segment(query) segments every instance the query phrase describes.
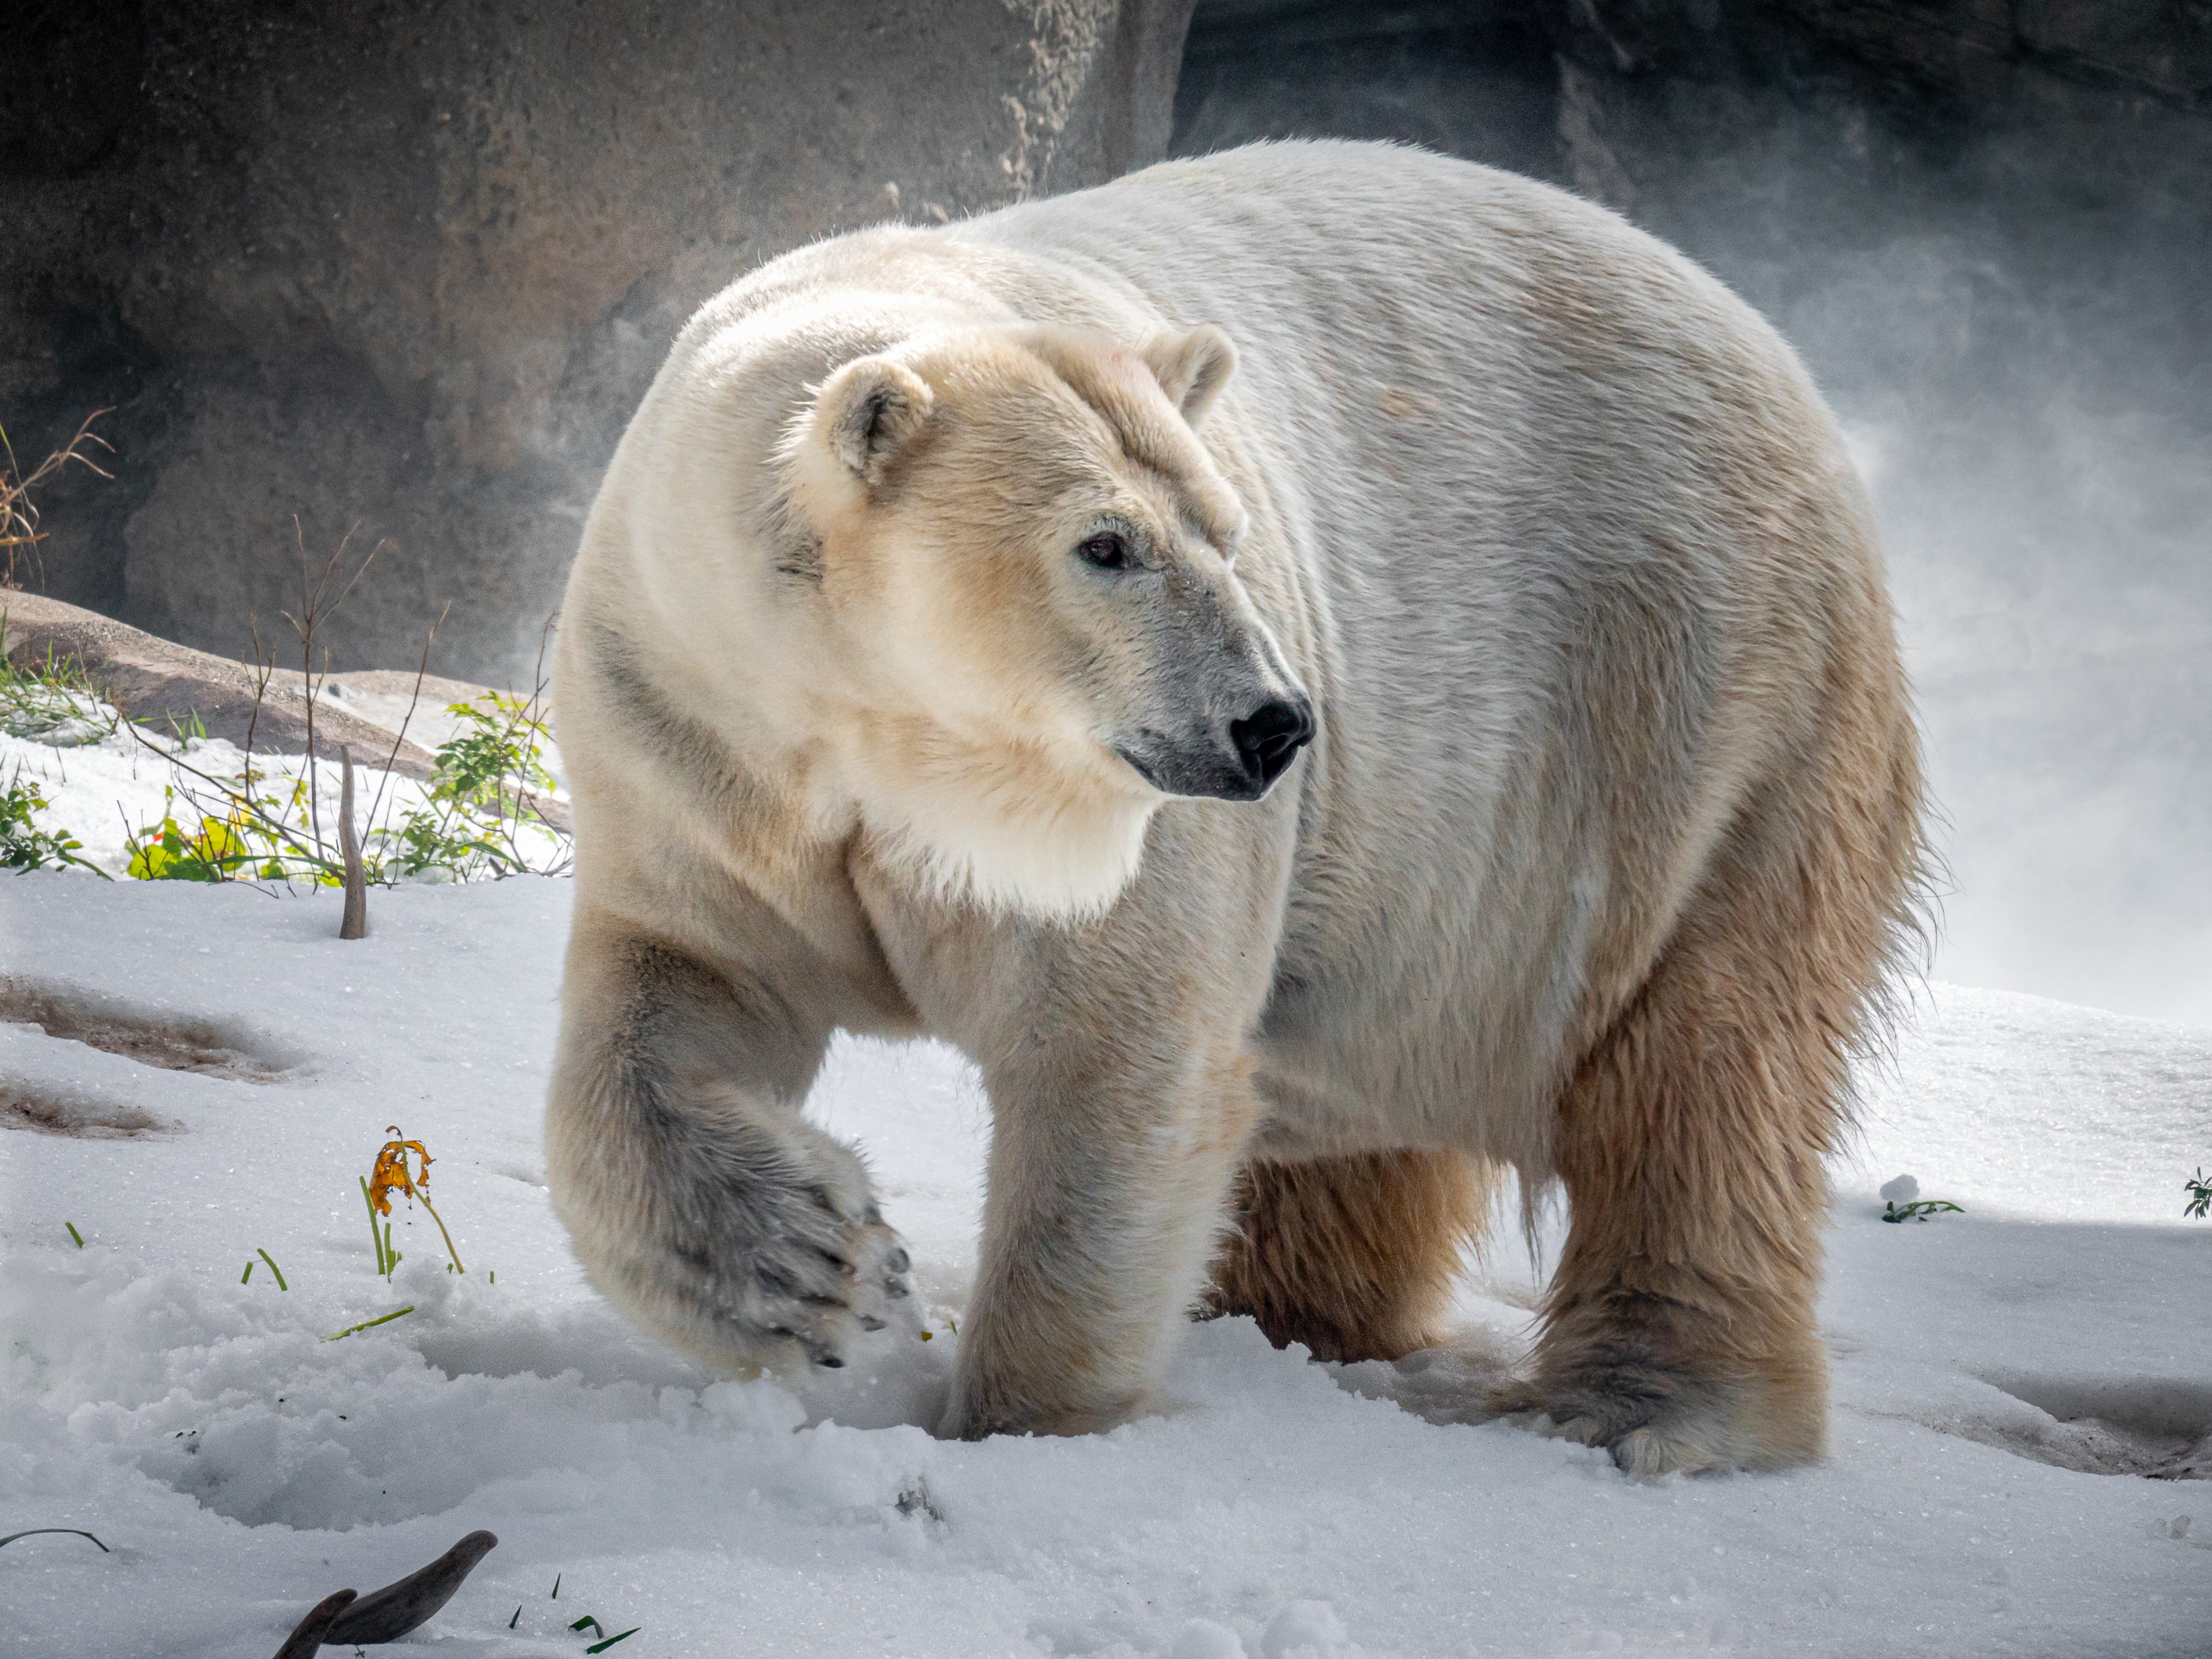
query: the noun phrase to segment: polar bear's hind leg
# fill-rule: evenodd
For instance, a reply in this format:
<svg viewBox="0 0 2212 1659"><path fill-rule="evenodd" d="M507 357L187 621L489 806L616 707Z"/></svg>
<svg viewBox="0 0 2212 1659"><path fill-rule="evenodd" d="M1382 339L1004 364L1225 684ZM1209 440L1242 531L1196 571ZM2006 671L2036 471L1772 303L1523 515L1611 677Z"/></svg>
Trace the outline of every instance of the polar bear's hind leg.
<svg viewBox="0 0 2212 1659"><path fill-rule="evenodd" d="M1457 1152L1403 1151L1290 1163L1255 1163L1241 1176L1232 1214L1235 1230L1215 1262L1207 1313L1251 1315L1278 1347L1295 1340L1327 1360L1394 1359L1430 1343L1466 1247L1486 1216L1496 1179L1491 1168Z"/></svg>
<svg viewBox="0 0 2212 1659"><path fill-rule="evenodd" d="M1917 750L1891 654L1842 650L1832 661L1878 665L1832 676L1824 729L1796 773L1747 801L1680 925L1644 981L1576 1068L1558 1110L1553 1158L1572 1208L1570 1234L1548 1295L1532 1386L1514 1405L1547 1415L1557 1432L1608 1449L1632 1474L1785 1466L1820 1458L1826 1440L1826 1368L1814 1317L1828 1194L1823 1163L1849 1122L1851 1060L1878 1030L1887 977L1916 937L1922 874Z"/></svg>

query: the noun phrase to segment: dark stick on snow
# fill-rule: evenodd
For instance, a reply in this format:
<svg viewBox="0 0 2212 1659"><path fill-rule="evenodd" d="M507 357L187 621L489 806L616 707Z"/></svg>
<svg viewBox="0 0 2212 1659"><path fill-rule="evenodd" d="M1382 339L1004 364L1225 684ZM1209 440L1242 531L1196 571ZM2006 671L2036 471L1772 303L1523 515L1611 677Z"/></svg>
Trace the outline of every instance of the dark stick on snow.
<svg viewBox="0 0 2212 1659"><path fill-rule="evenodd" d="M418 1571L362 1598L331 1627L324 1639L333 1646L393 1643L425 1623L452 1597L477 1564L498 1543L495 1535L488 1530L477 1530L462 1538L446 1554Z"/></svg>
<svg viewBox="0 0 2212 1659"><path fill-rule="evenodd" d="M327 1637L332 1624L357 1595L353 1589L341 1589L316 1605L296 1626L276 1654L274 1659L314 1659Z"/></svg>
<svg viewBox="0 0 2212 1659"><path fill-rule="evenodd" d="M347 941L364 939L367 932L365 872L355 819L355 781L349 745L341 745L342 780L339 836L344 872L344 906L339 938Z"/></svg>

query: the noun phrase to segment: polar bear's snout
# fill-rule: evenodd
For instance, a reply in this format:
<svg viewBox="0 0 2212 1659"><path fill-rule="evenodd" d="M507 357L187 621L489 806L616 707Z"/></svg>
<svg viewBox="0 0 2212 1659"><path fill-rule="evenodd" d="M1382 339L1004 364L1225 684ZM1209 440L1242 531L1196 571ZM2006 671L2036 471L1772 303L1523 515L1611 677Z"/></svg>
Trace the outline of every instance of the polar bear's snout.
<svg viewBox="0 0 2212 1659"><path fill-rule="evenodd" d="M1149 729L1115 748L1153 787L1168 795L1251 802L1264 797L1316 732L1312 702L1302 690L1268 695L1237 718L1208 721L1182 738Z"/></svg>
<svg viewBox="0 0 2212 1659"><path fill-rule="evenodd" d="M1317 732L1313 702L1236 577L1226 569L1206 571L1194 560L1174 570L1162 589L1142 655L1120 665L1120 684L1109 698L1121 704L1121 721L1109 744L1153 787L1166 795L1247 802L1264 798Z"/></svg>

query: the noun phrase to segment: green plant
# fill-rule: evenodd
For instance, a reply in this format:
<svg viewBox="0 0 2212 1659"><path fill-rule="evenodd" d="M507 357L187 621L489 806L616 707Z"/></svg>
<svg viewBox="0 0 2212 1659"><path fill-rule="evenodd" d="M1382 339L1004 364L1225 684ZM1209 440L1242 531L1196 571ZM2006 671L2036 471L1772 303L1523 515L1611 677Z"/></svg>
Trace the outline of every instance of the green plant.
<svg viewBox="0 0 2212 1659"><path fill-rule="evenodd" d="M522 841L527 829L545 827L534 799L556 787L544 761L546 737L537 700L488 691L472 702L449 704L446 711L465 723L463 732L438 747L427 802L403 816L397 826L371 830L369 839L384 848L380 879L386 881L443 868L461 880L522 873L534 867Z"/></svg>
<svg viewBox="0 0 2212 1659"><path fill-rule="evenodd" d="M388 1127L387 1133L395 1138L386 1142L380 1150L363 1189L371 1208L373 1230L376 1217L391 1213L391 1194L396 1191L412 1201L420 1200L439 1228L451 1259L451 1271L465 1272L441 1218L432 1206L426 1191L431 1158L422 1141L398 1138L401 1133L396 1125ZM396 1264L399 1257L390 1247L388 1222L385 1231L385 1252L390 1261ZM410 1172L410 1154L419 1160L419 1167Z"/></svg>
<svg viewBox="0 0 2212 1659"><path fill-rule="evenodd" d="M211 883L236 880L336 887L346 880L342 836L326 836L314 775L320 755L316 721L327 670L317 638L382 551L380 543L349 570L350 532L319 570L301 550L299 608L284 613L298 635L307 762L273 795L265 789L272 769L257 763L253 738L276 665L254 625L255 700L239 774L214 776L185 759L208 738L197 713L171 720L165 737L123 720L76 663L47 650L44 659L18 665L7 659L5 608L0 608L0 730L60 748L100 741L125 728L175 772L161 820L126 830L125 872L133 878ZM426 800L394 823L384 816L384 791L406 728L395 736L364 839L384 852L363 873L382 883L444 870L459 881L547 867L550 835L553 872L565 866L564 836L545 824L535 799L555 786L545 766L541 683L528 700L499 693L452 708L465 729L439 750ZM97 470L87 447L101 443L87 422L64 447L26 477L0 431L0 586L11 586L15 557L42 538L28 491L74 461ZM36 781L18 775L0 799L0 867L94 866L78 856L83 843L63 831L37 830L32 816L48 806Z"/></svg>
<svg viewBox="0 0 2212 1659"><path fill-rule="evenodd" d="M1920 1200L1900 1205L1893 1201L1886 1204L1881 1220L1890 1223L1902 1223L1907 1221L1925 1222L1932 1215L1942 1212L1963 1212L1963 1206L1946 1200Z"/></svg>
<svg viewBox="0 0 2212 1659"><path fill-rule="evenodd" d="M580 1632L588 1629L601 1639L583 1650L586 1655L602 1653L635 1632L642 1627L632 1627L612 1636L608 1636L600 1622L592 1616L586 1616L573 1622L569 1626L570 1631Z"/></svg>
<svg viewBox="0 0 2212 1659"><path fill-rule="evenodd" d="M2208 1178L2200 1165L2191 1178L2185 1182L2185 1190L2191 1196L2184 1210L2186 1218L2204 1218L2212 1212L2212 1178Z"/></svg>
<svg viewBox="0 0 2212 1659"><path fill-rule="evenodd" d="M254 735L276 667L255 629L255 696L240 770L221 775L193 763L208 735L196 714L172 721L166 736L121 720L73 660L53 655L19 666L7 660L5 609L0 609L0 729L64 747L127 731L173 774L159 821L125 828L125 873L136 879L344 886L345 835L326 835L321 809L316 718L323 685L316 672L316 634L376 558L374 550L347 576L343 543L319 574L302 563L301 611L290 617L301 636L307 751L305 763L265 762L254 754ZM530 697L493 692L447 708L463 728L436 750L433 772L420 794L405 787L398 799L416 802L409 811L386 798L407 722L394 738L360 841L364 878L381 884L441 874L461 881L566 868L568 836L546 822L538 802L556 787L547 765L543 675ZM49 807L37 779L18 773L0 795L0 867L96 866L80 856L83 843L64 831L39 828L33 816ZM416 689L428 671L428 642Z"/></svg>
<svg viewBox="0 0 2212 1659"><path fill-rule="evenodd" d="M363 841L367 878L383 884L440 870L461 881L564 868L566 836L547 825L535 805L538 794L555 787L544 759L548 739L537 701L488 692L476 702L450 706L467 727L436 751L436 767L422 803L392 823L380 786ZM325 838L308 775L294 775L281 792L269 789L270 773L248 752L244 769L230 776L213 775L140 733L173 769L181 784L164 794L173 805L160 823L130 834L128 873L136 878L213 882L242 880L341 887L345 880L342 844ZM552 837L556 856L548 864L543 842L534 850L527 842L538 835ZM179 799L198 819L194 829L173 807Z"/></svg>
<svg viewBox="0 0 2212 1659"><path fill-rule="evenodd" d="M470 723L471 729L444 744L438 749L438 781L433 793L442 799L463 799L484 808L497 808L503 787L511 780L528 788L550 792L555 781L542 762L543 725L531 712L531 705L517 696L493 691L483 693L473 702L448 704L447 712Z"/></svg>
<svg viewBox="0 0 2212 1659"><path fill-rule="evenodd" d="M252 852L232 825L222 820L204 817L195 830L185 830L172 812L166 812L158 824L127 833L125 841L126 873L131 879L175 880L208 883L221 882L252 860ZM173 799L173 790L165 789L165 799Z"/></svg>
<svg viewBox="0 0 2212 1659"><path fill-rule="evenodd" d="M0 608L0 730L11 736L43 741L55 747L71 747L101 741L117 730L121 720L74 658L57 656L50 643L44 653L19 666L6 652L7 612Z"/></svg>
<svg viewBox="0 0 2212 1659"><path fill-rule="evenodd" d="M383 1222L380 1232L380 1221L375 1202L365 1177L359 1183L368 1212L377 1273L389 1280L402 1255L391 1243L391 1223Z"/></svg>
<svg viewBox="0 0 2212 1659"><path fill-rule="evenodd" d="M198 771L174 754L164 756L181 775L197 778L216 792L216 800L165 787L165 802L171 804L160 823L126 834L127 875L137 879L217 882L243 879L332 886L343 882L343 866L314 843L305 821L308 792L306 779L295 779L290 791L281 796L256 795L253 786L265 775L249 765L244 775L219 779ZM180 797L198 821L189 830L178 821L173 805Z"/></svg>
<svg viewBox="0 0 2212 1659"><path fill-rule="evenodd" d="M40 829L36 817L51 808L35 780L27 780L19 768L0 791L0 866L21 871L73 866L88 870L108 879L107 873L81 856L82 843L65 830Z"/></svg>

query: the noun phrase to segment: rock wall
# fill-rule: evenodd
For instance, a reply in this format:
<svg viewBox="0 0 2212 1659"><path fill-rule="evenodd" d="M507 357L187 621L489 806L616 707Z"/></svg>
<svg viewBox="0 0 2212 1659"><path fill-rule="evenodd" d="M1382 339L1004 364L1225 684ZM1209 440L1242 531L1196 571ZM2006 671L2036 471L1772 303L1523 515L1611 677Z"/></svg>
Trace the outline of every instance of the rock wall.
<svg viewBox="0 0 2212 1659"><path fill-rule="evenodd" d="M336 667L412 662L442 613L433 666L482 678L526 675L602 468L674 332L698 301L756 263L814 236L888 218L924 222L1101 181L1163 154L1190 0L658 0L653 3L307 0L280 7L235 0L81 0L9 24L10 91L0 118L0 421L27 461L97 405L116 453L112 483L79 471L47 495L49 532L28 585L198 647L243 655L252 624L289 641L302 562L384 547L325 634Z"/></svg>
<svg viewBox="0 0 2212 1659"><path fill-rule="evenodd" d="M2039 125L2051 149L2074 149L2093 166L2125 149L2179 145L2180 155L2151 157L2159 174L2199 164L2203 128L2212 115L2212 8L2200 0L1413 0L1379 7L1348 0L1199 0L1177 99L1176 149L1188 154L1266 137L1328 135L1407 139L1571 184L1601 197L1637 189L1637 161L1655 178L1671 173L1698 137L1755 137L1760 103L1800 111L1845 103L1932 146L1956 149L1987 132ZM1625 158L1598 131L1620 126Z"/></svg>

